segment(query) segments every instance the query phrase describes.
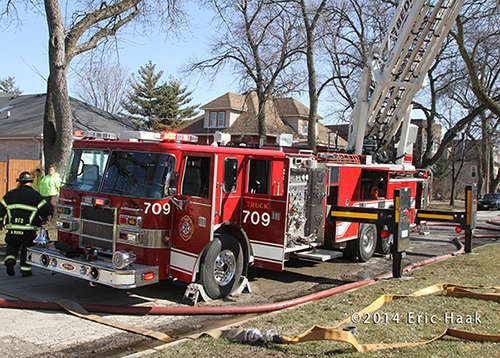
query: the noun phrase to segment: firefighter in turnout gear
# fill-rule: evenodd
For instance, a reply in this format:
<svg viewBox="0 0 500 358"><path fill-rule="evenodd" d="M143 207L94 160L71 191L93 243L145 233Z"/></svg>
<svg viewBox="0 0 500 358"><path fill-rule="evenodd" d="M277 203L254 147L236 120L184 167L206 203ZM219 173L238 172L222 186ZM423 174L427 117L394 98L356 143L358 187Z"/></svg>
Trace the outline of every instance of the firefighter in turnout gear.
<svg viewBox="0 0 500 358"><path fill-rule="evenodd" d="M0 202L0 229L6 228L7 232L5 240L7 244L5 261L4 262L9 276L14 276L15 272L14 267L16 263L19 250L21 250L20 265L21 275L24 277L32 276L31 267L26 261L27 257L27 247L32 246L38 230L46 220L50 213L50 209L42 195L30 187L34 180L29 172L26 171L21 173L16 181L19 182L19 187L6 193Z"/></svg>

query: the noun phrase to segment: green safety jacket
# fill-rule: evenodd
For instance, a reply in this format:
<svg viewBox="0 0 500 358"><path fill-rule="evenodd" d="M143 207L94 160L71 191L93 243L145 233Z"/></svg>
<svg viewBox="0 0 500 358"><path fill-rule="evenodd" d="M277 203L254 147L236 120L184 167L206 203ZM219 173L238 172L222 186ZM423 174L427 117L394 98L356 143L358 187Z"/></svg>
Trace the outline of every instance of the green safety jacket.
<svg viewBox="0 0 500 358"><path fill-rule="evenodd" d="M21 185L20 187L6 193L0 202L0 223L5 223L5 228L14 234L21 235L28 230L37 230L51 213L50 208L43 197L29 185Z"/></svg>

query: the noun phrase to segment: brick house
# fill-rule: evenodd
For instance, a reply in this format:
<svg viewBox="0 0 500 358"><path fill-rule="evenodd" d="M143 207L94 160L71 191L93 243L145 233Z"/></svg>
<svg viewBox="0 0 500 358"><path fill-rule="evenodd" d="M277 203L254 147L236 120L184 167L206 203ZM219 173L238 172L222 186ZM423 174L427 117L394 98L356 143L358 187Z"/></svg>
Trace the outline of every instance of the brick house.
<svg viewBox="0 0 500 358"><path fill-rule="evenodd" d="M257 113L258 109L258 101L256 92L252 91L244 94L237 94L229 92L200 107L204 114L184 124L176 130L181 133L198 135L198 144L210 144L215 141L218 132L224 132L230 134L230 143L237 145L241 143L252 144L259 144ZM309 109L294 98L280 98L274 97L266 102L266 127L267 137L265 142L270 145L276 144L277 137L282 134L289 134L293 136L293 145L302 146L307 146L308 120ZM330 136L330 143L335 143L335 139L326 127L320 123L317 123L317 141L319 150L326 149ZM339 147L348 144L340 137L336 140ZM318 120L323 119L318 115Z"/></svg>
<svg viewBox="0 0 500 358"><path fill-rule="evenodd" d="M0 183L7 183L6 188L0 184L0 194L15 187L15 181L20 170L32 170L37 167L44 167L43 150L43 120L46 96L45 94L24 95L16 95L5 93L0 93ZM108 113L74 98L70 98L74 130L107 132L118 133L127 130L140 130L139 126L126 119Z"/></svg>

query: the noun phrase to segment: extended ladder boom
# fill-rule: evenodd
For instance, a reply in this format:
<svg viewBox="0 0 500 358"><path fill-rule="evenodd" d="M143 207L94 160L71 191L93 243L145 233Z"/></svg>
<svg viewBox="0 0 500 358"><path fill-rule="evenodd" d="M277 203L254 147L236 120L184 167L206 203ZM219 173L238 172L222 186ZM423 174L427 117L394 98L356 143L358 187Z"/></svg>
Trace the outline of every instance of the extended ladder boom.
<svg viewBox="0 0 500 358"><path fill-rule="evenodd" d="M464 0L405 0L399 4L391 24L389 32L381 45L373 54L366 65L364 71L357 102L351 120L348 148L356 154L362 154L363 146L367 139L375 139L373 153L376 158L385 152L391 140L398 130L405 116L411 107L411 102L418 91L423 88L426 75L439 50L450 30L463 5ZM404 156L406 148L404 144L398 148L398 156ZM405 142L404 138L409 133L401 133L401 143ZM408 112L407 121L411 118Z"/></svg>

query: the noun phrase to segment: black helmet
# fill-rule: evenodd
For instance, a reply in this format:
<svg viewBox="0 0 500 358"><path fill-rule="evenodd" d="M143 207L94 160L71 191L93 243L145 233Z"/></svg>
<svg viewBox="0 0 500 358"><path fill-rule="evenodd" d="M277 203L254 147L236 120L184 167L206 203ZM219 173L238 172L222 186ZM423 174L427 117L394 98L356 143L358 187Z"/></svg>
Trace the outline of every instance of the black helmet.
<svg viewBox="0 0 500 358"><path fill-rule="evenodd" d="M34 181L30 172L26 171L25 171L20 174L18 179L15 180L22 183L30 182L34 182Z"/></svg>

